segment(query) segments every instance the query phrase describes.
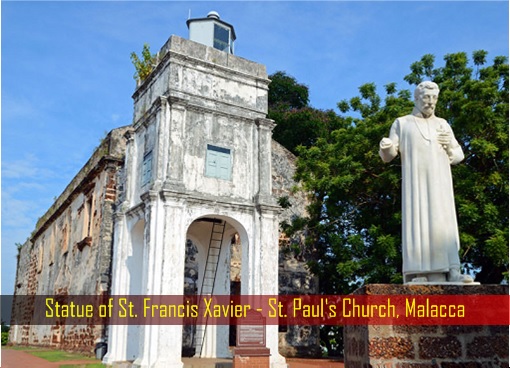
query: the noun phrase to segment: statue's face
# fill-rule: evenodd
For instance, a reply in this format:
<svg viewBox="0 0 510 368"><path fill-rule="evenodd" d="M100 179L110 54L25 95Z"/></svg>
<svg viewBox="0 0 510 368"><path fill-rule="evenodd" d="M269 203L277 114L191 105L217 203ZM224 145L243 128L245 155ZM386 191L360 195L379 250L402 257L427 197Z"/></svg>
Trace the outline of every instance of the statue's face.
<svg viewBox="0 0 510 368"><path fill-rule="evenodd" d="M435 109L438 98L438 91L436 90L427 89L420 93L418 97L415 101L416 106L423 115L425 117L433 116Z"/></svg>

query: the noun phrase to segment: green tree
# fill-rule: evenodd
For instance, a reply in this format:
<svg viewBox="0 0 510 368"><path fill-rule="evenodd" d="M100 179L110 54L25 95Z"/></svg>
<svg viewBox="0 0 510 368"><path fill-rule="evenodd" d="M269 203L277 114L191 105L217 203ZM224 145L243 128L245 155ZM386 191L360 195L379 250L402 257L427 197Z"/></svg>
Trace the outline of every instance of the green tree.
<svg viewBox="0 0 510 368"><path fill-rule="evenodd" d="M7 326L3 320L1 322L1 345L3 346L8 344L8 336L10 328L10 326Z"/></svg>
<svg viewBox="0 0 510 368"><path fill-rule="evenodd" d="M335 114L333 110L320 110L309 106L309 90L306 85L298 83L295 78L288 75L285 72L279 71L269 76L271 80L269 87L268 97L269 109L268 117L274 120L276 124L273 134L273 138L292 152L297 153L297 147L300 146L310 147L315 143L318 137L326 136L333 130L337 128L339 117Z"/></svg>
<svg viewBox="0 0 510 368"><path fill-rule="evenodd" d="M309 90L306 85L298 83L296 79L282 71L278 71L268 76L271 81L268 93L268 100L269 110L298 109L308 106L309 102Z"/></svg>
<svg viewBox="0 0 510 368"><path fill-rule="evenodd" d="M338 103L342 116L330 111L326 120L307 118L303 109L315 110L309 106L286 109L286 114L273 115L282 129L277 138L298 154L296 177L310 194L309 216L305 219L299 219L285 228L286 233L307 227L306 247L312 256L310 267L320 280L320 292L324 294L348 294L365 283L401 283L401 174L400 159L384 165L378 154L379 140L388 134L391 125L396 118L410 113L414 104L410 90L397 90L395 82L385 86L385 96L379 96L375 84L369 83L359 87L359 96ZM508 63L506 57L495 57L492 63L487 63L487 52L477 50L470 60L464 52L444 56L444 66L436 68L434 55L427 55L411 65L411 73L403 78L412 86L424 80L433 80L439 85L441 92L436 113L450 123L466 157L463 163L452 168L461 242L460 256L467 269L475 274L477 280L483 283L500 283L508 274L508 174L509 170L508 161ZM341 326L324 326L321 330L322 343L332 356L342 351ZM300 129L304 129L292 139L282 139Z"/></svg>
<svg viewBox="0 0 510 368"><path fill-rule="evenodd" d="M391 124L397 116L410 114L413 104L409 90L398 91L394 83L385 86L386 94L384 100L378 95L374 84L366 84L360 87L360 96L339 103L338 107L343 114L353 111L360 117L343 116L341 127L328 134L319 136L313 145L298 147L298 163L297 178L302 181L305 189L313 193L307 224L309 231L308 245L315 256L310 266L321 280L321 292L345 294L365 283L401 283L401 249L400 168L399 159L384 165L378 155L378 143L383 136L387 136ZM411 73L404 78L412 85L429 78L439 84L441 92L436 114L445 118L451 124L466 155L465 162L453 168L453 172L461 238L461 261L484 283L500 283L508 269L508 64L504 57L496 57L491 65L486 65L486 52L478 51L473 54L472 67L465 53L446 55L444 67L434 68L435 58L427 54L419 61L411 65Z"/></svg>
<svg viewBox="0 0 510 368"><path fill-rule="evenodd" d="M296 155L298 146L310 147L315 144L318 138L326 136L340 125L340 120L337 114L332 110L322 110L309 107L286 111L277 111L273 110L268 116L276 122L276 126L273 131L273 138Z"/></svg>
<svg viewBox="0 0 510 368"><path fill-rule="evenodd" d="M303 183L305 189L313 193L313 201L309 209L308 227L311 235L307 240L315 256L311 263L312 271L319 276L321 292L327 294L348 294L364 283L381 283L401 282L400 225L400 165L397 161L389 165L384 164L378 154L378 144L381 138L386 135L395 117L408 113L413 105L408 91L397 92L394 84L387 85L383 108L374 84L366 84L360 87L360 96L339 103L339 109L344 113L352 110L360 114L358 118L348 117L342 118L343 126L325 137L319 138L311 148L299 147L298 154L297 178Z"/></svg>
<svg viewBox="0 0 510 368"><path fill-rule="evenodd" d="M400 168L399 164L385 165L378 156L377 148L380 138L388 133L389 127L394 118L407 112L413 105L408 91L397 92L394 84L386 86L387 94L384 108L373 84L367 84L360 87L360 96L338 104L343 113L353 109L362 117L340 117L332 111L328 111L330 124L317 125L323 129L310 144L298 146L297 178L303 183L304 189L311 193L308 219L298 219L284 230L288 233L306 226L307 232L306 243L307 253L311 255L309 264L312 272L319 277L320 292L324 294L348 294L366 282L401 282L400 227ZM341 326L322 326L321 331L321 342L331 356L341 354L343 347ZM289 116L289 131L292 126L294 116Z"/></svg>

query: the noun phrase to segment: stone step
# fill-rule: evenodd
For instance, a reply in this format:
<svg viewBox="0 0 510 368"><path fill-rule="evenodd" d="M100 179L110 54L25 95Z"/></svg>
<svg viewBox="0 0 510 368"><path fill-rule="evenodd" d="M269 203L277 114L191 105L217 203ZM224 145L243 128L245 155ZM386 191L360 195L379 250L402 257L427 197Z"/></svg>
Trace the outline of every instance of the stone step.
<svg viewBox="0 0 510 368"><path fill-rule="evenodd" d="M117 362L112 365L112 368L131 368L132 366L132 362Z"/></svg>
<svg viewBox="0 0 510 368"><path fill-rule="evenodd" d="M224 359L216 358L218 359L210 358L183 358L182 360L184 364L184 368L233 368L233 363L231 359Z"/></svg>
<svg viewBox="0 0 510 368"><path fill-rule="evenodd" d="M233 364L232 359L208 358L182 358L182 363L183 361L184 368L232 368ZM111 368L132 368L132 362L116 362Z"/></svg>

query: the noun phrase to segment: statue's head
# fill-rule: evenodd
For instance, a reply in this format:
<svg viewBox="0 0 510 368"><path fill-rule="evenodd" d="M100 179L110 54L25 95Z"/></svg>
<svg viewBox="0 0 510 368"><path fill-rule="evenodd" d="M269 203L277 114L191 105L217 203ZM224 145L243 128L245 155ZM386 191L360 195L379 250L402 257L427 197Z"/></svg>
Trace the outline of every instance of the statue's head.
<svg viewBox="0 0 510 368"><path fill-rule="evenodd" d="M422 114L426 118L434 115L434 113L439 93L439 88L437 84L433 82L429 81L424 81L417 86L414 93L415 106Z"/></svg>

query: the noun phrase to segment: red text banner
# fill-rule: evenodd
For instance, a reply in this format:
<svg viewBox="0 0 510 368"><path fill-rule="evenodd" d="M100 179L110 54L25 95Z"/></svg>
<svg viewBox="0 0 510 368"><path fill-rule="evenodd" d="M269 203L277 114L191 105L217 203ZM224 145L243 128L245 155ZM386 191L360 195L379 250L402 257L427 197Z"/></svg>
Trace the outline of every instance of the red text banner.
<svg viewBox="0 0 510 368"><path fill-rule="evenodd" d="M214 296L155 295L94 296L38 296L17 295L13 301L11 324L25 325L84 324L98 324L141 325L145 324L176 325L216 324L223 325L236 325L242 323L254 310L262 315L266 324L275 325L472 325L509 325L509 295L388 295L366 296L308 295Z"/></svg>

